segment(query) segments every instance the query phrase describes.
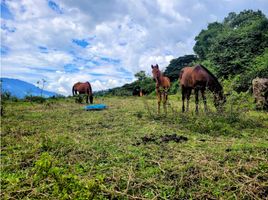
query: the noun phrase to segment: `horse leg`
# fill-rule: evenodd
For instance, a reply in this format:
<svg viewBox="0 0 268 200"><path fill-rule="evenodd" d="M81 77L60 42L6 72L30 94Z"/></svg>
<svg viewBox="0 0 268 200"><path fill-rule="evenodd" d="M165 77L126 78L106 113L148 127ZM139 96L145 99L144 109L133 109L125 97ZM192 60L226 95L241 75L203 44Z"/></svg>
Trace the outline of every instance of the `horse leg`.
<svg viewBox="0 0 268 200"><path fill-rule="evenodd" d="M167 114L167 109L166 105L167 101L167 93L165 90L163 93L163 105L165 114Z"/></svg>
<svg viewBox="0 0 268 200"><path fill-rule="evenodd" d="M161 92L158 96L158 114L160 114L161 100L162 102Z"/></svg>
<svg viewBox="0 0 268 200"><path fill-rule="evenodd" d="M87 93L86 98L86 102L88 105L89 101L89 95Z"/></svg>
<svg viewBox="0 0 268 200"><path fill-rule="evenodd" d="M189 102L191 94L191 89L188 89L187 92L187 106L186 110L188 113L189 109Z"/></svg>
<svg viewBox="0 0 268 200"><path fill-rule="evenodd" d="M160 114L160 110L161 100L161 93L158 88L156 91L158 102L158 114Z"/></svg>
<svg viewBox="0 0 268 200"><path fill-rule="evenodd" d="M185 112L185 104L184 106L185 98L185 89L186 88L182 87L182 112Z"/></svg>
<svg viewBox="0 0 268 200"><path fill-rule="evenodd" d="M90 103L93 104L93 95L90 95Z"/></svg>
<svg viewBox="0 0 268 200"><path fill-rule="evenodd" d="M198 103L199 99L198 101L198 95L199 89L197 88L195 88L195 98L196 108L195 112L198 113Z"/></svg>
<svg viewBox="0 0 268 200"><path fill-rule="evenodd" d="M205 90L203 89L202 88L201 93L203 99L204 107L205 112L207 112L207 103L205 94Z"/></svg>

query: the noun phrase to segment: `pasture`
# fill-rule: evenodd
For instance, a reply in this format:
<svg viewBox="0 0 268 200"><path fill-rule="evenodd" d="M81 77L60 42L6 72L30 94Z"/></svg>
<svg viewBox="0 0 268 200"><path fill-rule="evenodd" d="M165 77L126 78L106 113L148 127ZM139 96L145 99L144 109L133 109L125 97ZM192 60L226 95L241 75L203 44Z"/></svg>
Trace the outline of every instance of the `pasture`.
<svg viewBox="0 0 268 200"><path fill-rule="evenodd" d="M256 111L252 108L252 99L245 102L237 101L238 98L228 99L227 106L225 112L217 113L209 100L208 105L210 111L207 115L203 111L203 105L200 101L200 112L198 116L194 112L194 97L191 98L190 112L181 114L181 102L178 95L171 95L169 99L168 114L157 115L157 103L155 97L101 97L94 99L95 103L106 103L110 108L102 111L83 111L83 105L74 103L74 99L49 100L42 104L26 102L6 102L4 115L1 120L1 199L265 199L268 195L268 116L266 112Z"/></svg>

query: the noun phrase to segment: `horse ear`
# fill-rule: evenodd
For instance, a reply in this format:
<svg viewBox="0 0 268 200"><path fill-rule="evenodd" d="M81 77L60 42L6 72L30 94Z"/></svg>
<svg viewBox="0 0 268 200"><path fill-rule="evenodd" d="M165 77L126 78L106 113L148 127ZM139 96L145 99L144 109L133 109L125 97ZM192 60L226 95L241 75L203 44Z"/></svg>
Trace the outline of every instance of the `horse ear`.
<svg viewBox="0 0 268 200"><path fill-rule="evenodd" d="M158 63L157 65L156 63L156 68L159 69Z"/></svg>
<svg viewBox="0 0 268 200"><path fill-rule="evenodd" d="M151 66L152 70L154 67L152 64Z"/></svg>

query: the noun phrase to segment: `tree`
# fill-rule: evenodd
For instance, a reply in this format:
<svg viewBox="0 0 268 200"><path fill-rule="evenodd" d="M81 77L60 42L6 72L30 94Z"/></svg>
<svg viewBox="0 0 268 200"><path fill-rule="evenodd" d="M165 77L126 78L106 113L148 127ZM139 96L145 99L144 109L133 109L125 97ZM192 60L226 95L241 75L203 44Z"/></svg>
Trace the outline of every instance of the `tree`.
<svg viewBox="0 0 268 200"><path fill-rule="evenodd" d="M211 46L216 42L217 38L218 35L224 30L224 26L220 23L216 22L209 24L207 30L202 30L199 34L199 35L195 37L196 44L195 45L193 48L193 49L198 56L201 60L204 60L208 58L208 55L211 50Z"/></svg>
<svg viewBox="0 0 268 200"><path fill-rule="evenodd" d="M38 86L41 90L41 98L42 96L45 84L47 81L44 79L40 80L42 81L37 81ZM39 85L41 85L41 89L40 86Z"/></svg>
<svg viewBox="0 0 268 200"><path fill-rule="evenodd" d="M252 62L251 67L246 70L243 74L236 76L236 80L235 89L238 91L244 91L248 89L249 88L251 88L252 80L257 77L262 78L267 78L268 76L268 47L263 54L255 58Z"/></svg>
<svg viewBox="0 0 268 200"><path fill-rule="evenodd" d="M146 75L145 71L142 71L138 72L134 75L139 81L143 81L146 77Z"/></svg>
<svg viewBox="0 0 268 200"><path fill-rule="evenodd" d="M172 59L166 69L164 73L165 76L169 77L172 82L178 80L179 74L181 69L186 66L191 64L193 62L197 60L197 57L194 55L184 55L186 56L179 57L175 59Z"/></svg>
<svg viewBox="0 0 268 200"><path fill-rule="evenodd" d="M153 79L145 74L145 71L141 71L137 73L136 72L135 77L139 79L129 84L126 84L121 87L114 88L107 91L106 94L108 94L120 96L129 96L135 94L133 93L139 94L139 93L142 89L142 93L145 94L149 94L155 90L155 83Z"/></svg>
<svg viewBox="0 0 268 200"><path fill-rule="evenodd" d="M202 30L195 39L196 43L194 47L195 52L202 61L207 60L212 63L215 69L217 76L225 78L230 77L234 77L239 75L243 76L250 71L249 69L253 66L253 62L256 57L262 55L268 46L268 20L264 14L260 11L247 10L237 14L232 12L226 17L222 23L217 22L209 24L207 30ZM236 79L241 81L236 83L240 85L238 91L244 91L250 88L248 84L241 86L245 83L240 79Z"/></svg>

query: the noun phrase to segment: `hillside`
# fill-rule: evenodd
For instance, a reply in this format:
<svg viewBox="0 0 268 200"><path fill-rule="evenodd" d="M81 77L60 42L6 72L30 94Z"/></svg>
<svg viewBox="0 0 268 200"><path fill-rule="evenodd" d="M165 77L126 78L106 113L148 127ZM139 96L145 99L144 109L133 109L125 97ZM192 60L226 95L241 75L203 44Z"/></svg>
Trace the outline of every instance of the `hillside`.
<svg viewBox="0 0 268 200"><path fill-rule="evenodd" d="M28 95L36 96L40 96L42 91L42 96L45 97L60 96L57 93L44 90L43 91L39 88L34 85L24 81L16 79L6 78L1 78L2 88L2 92L10 92L12 96L14 96L18 98L23 98Z"/></svg>

